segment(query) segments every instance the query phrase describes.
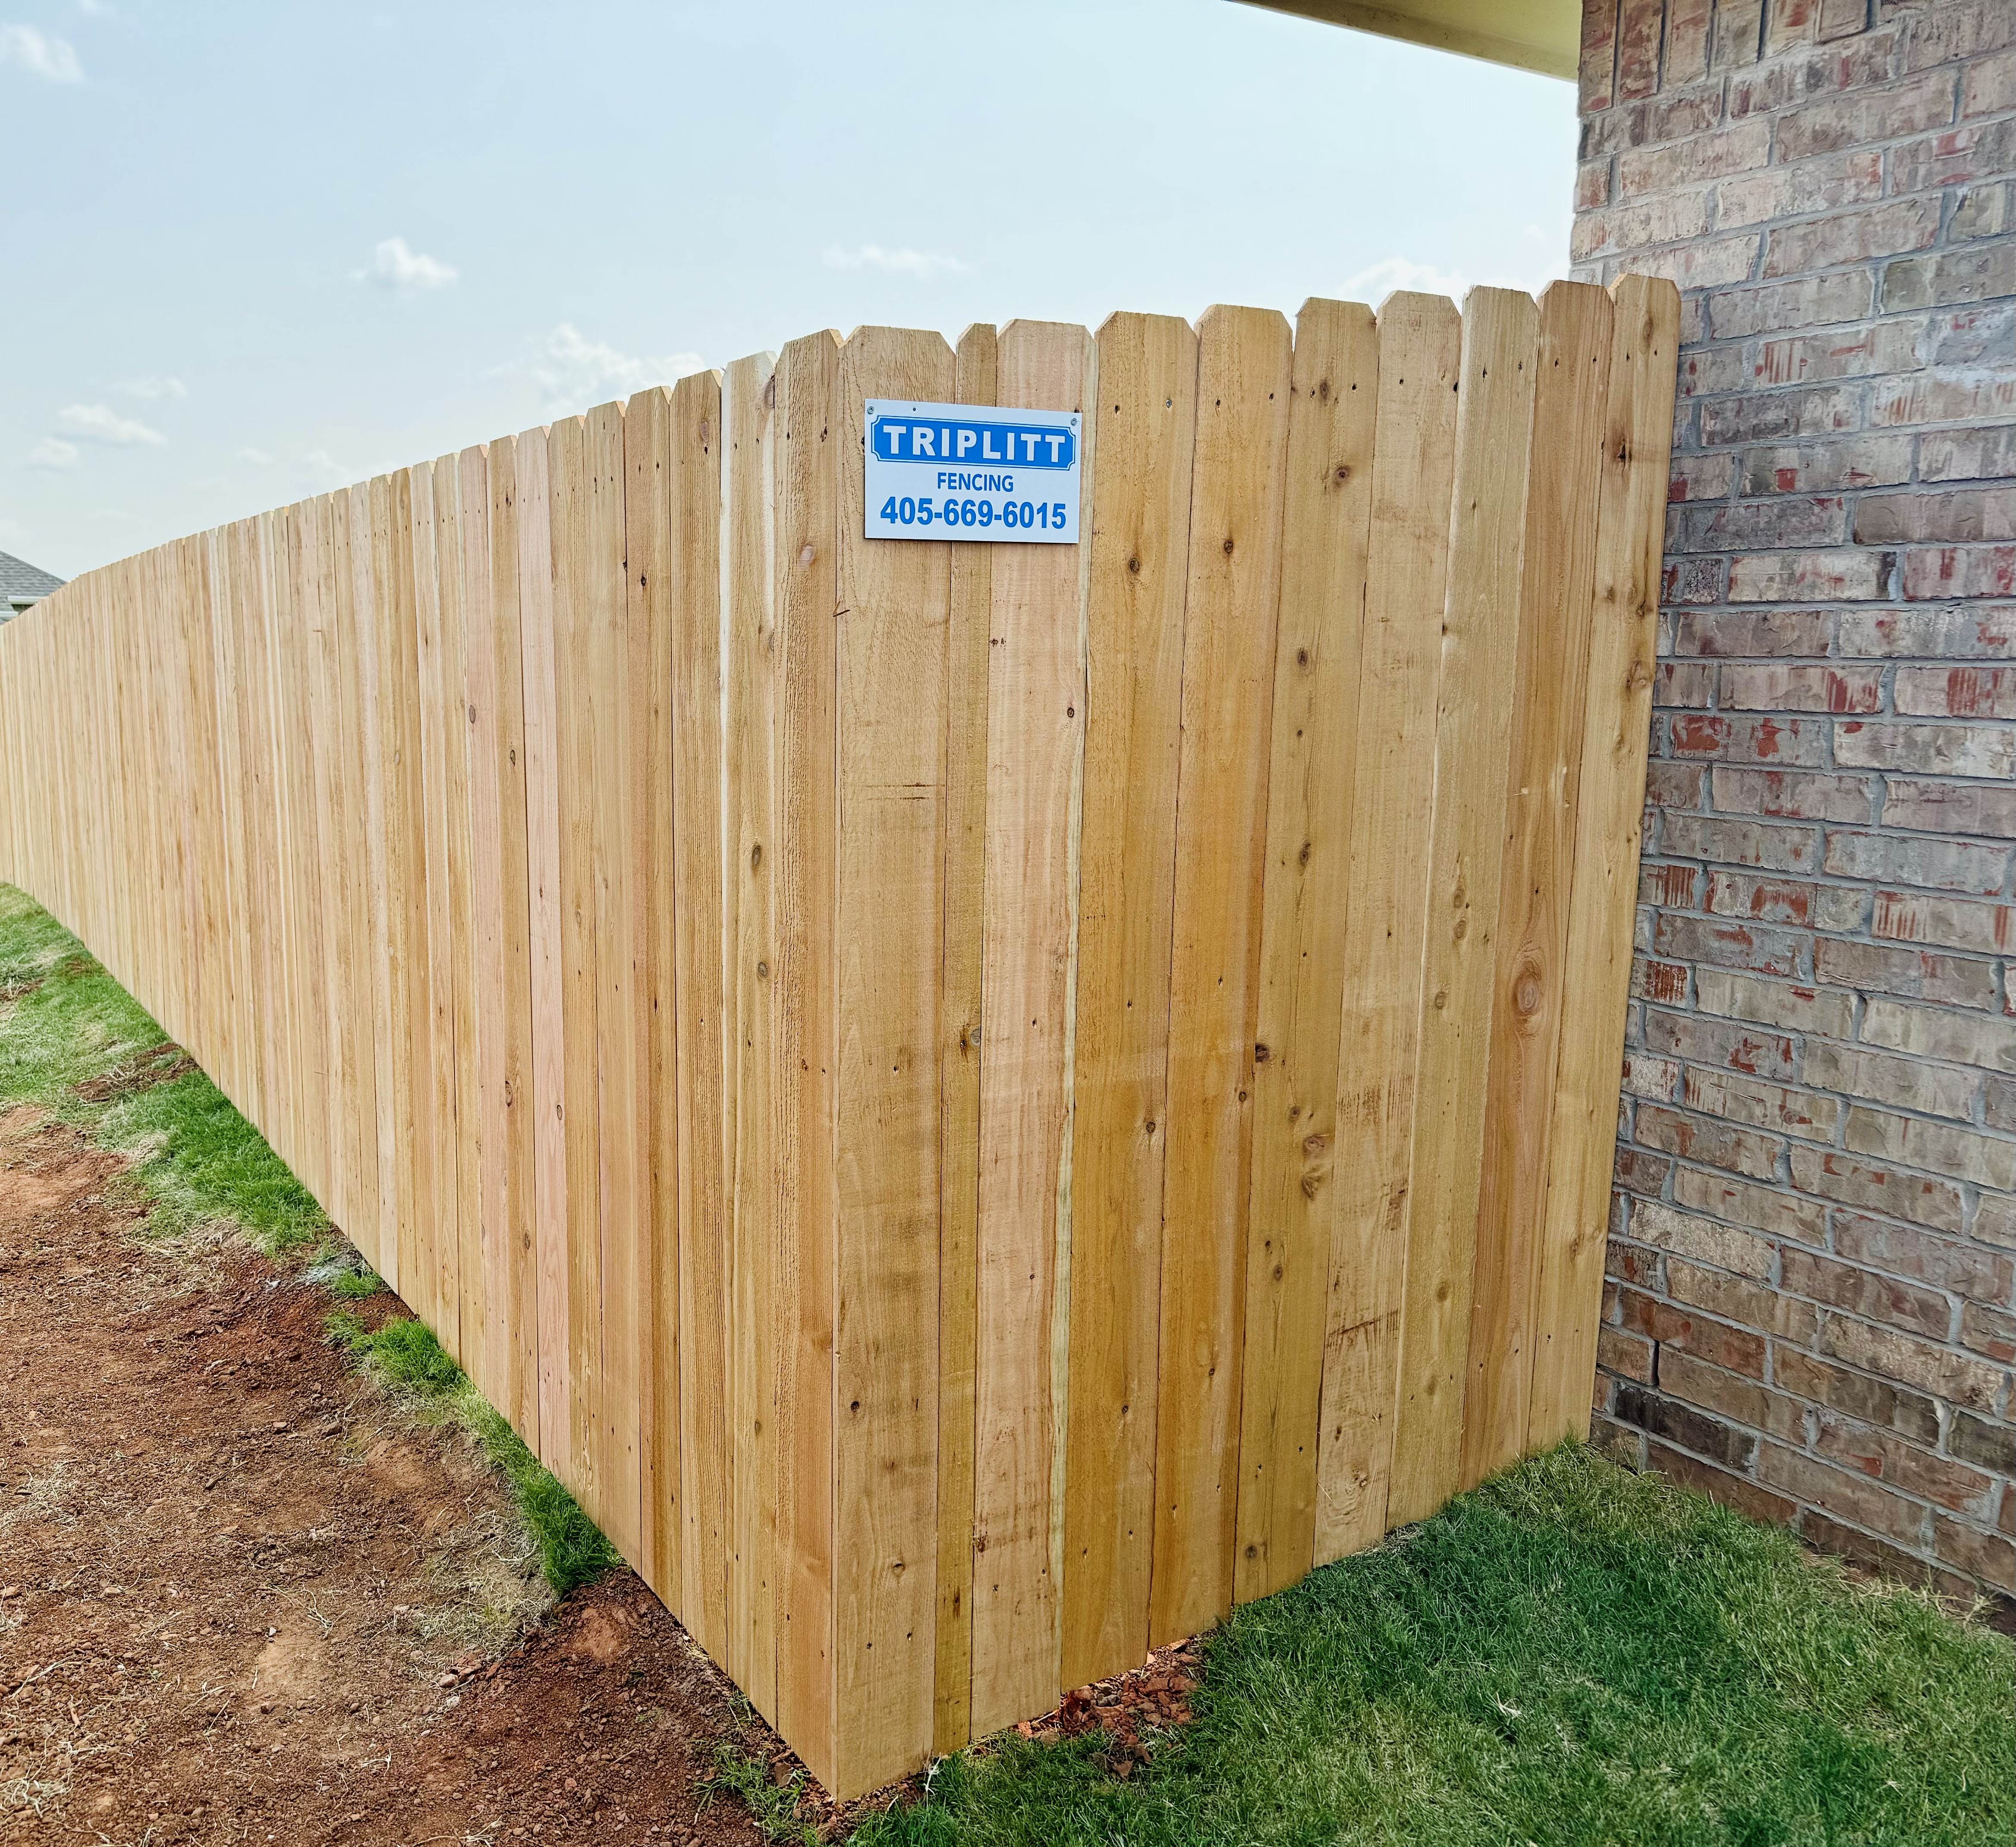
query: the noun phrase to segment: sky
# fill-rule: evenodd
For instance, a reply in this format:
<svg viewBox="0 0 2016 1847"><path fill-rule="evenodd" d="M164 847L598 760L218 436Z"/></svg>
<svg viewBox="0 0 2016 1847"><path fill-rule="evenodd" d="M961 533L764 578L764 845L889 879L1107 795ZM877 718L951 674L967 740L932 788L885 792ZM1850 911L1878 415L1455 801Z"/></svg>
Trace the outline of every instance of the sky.
<svg viewBox="0 0 2016 1847"><path fill-rule="evenodd" d="M1116 308L1196 315L1215 300L1294 309L1312 294L1377 302L1393 287L1539 286L1566 270L1575 131L1573 86L1219 0L689 0L653 5L412 3L402 8L127 0L0 0L0 548L65 577L161 541L573 411L816 330L880 322L942 329L1028 316L1097 324Z"/></svg>

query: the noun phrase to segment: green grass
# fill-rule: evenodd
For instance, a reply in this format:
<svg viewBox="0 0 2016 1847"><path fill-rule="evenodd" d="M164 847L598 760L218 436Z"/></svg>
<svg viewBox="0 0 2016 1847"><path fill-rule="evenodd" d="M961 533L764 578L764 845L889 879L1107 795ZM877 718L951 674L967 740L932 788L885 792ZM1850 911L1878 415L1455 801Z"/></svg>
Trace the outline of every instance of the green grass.
<svg viewBox="0 0 2016 1847"><path fill-rule="evenodd" d="M1012 1739L941 1766L926 1801L873 1819L852 1837L858 1847L1060 1847L1061 1843L1395 1844L1420 1847L1613 1842L1737 1847L1852 1842L2005 1847L2016 1834L2016 1646L1906 1590L1856 1584L1792 1540L1661 1481L1631 1475L1576 1446L1528 1461L1376 1551L1320 1571L1289 1591L1241 1608L1211 1638L1192 1727L1163 1741L1129 1782L1112 1777L1089 1740L1046 1746Z"/></svg>
<svg viewBox="0 0 2016 1847"><path fill-rule="evenodd" d="M437 1421L454 1422L470 1432L508 1481L538 1551L543 1573L556 1597L592 1581L622 1562L614 1548L561 1485L537 1460L509 1424L481 1396L424 1323L402 1315L373 1330L353 1309L338 1308L327 1319L329 1337L358 1358L387 1387L411 1398Z"/></svg>
<svg viewBox="0 0 2016 1847"><path fill-rule="evenodd" d="M127 1154L135 1162L128 1174L149 1202L149 1232L165 1235L208 1220L231 1222L272 1256L318 1245L330 1234L328 1218L254 1129L200 1071L190 1067L163 1081L152 1081L182 1062L159 1026L67 931L17 889L0 886L0 1109L26 1103L77 1126L100 1145Z"/></svg>
<svg viewBox="0 0 2016 1847"><path fill-rule="evenodd" d="M711 1773L700 1781L704 1804L718 1795L730 1795L742 1802L765 1841L798 1847L819 1847L819 1830L797 1816L798 1802L809 1785L806 1772L798 1768L781 1784L774 1781L769 1763L740 1741L724 1741L716 1746ZM754 1721L754 1709L738 1691L735 1696L738 1716L746 1726Z"/></svg>
<svg viewBox="0 0 2016 1847"><path fill-rule="evenodd" d="M0 1110L25 1103L74 1125L100 1145L126 1155L133 1163L123 1178L148 1202L147 1234L167 1236L204 1224L229 1225L275 1259L292 1259L340 1299L375 1295L383 1285L338 1238L327 1216L251 1124L199 1069L183 1067L180 1051L70 932L18 889L0 884ZM563 1595L620 1562L607 1541L419 1322L401 1317L372 1334L353 1313L338 1310L331 1331L390 1384L470 1431L509 1482L555 1594Z"/></svg>

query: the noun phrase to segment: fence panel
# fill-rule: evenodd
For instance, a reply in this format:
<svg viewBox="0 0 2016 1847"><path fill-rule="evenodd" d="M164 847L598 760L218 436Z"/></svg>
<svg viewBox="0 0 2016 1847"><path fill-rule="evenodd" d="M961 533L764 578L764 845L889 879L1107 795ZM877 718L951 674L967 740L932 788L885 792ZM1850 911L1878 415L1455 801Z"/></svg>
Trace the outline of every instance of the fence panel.
<svg viewBox="0 0 2016 1847"><path fill-rule="evenodd" d="M1305 305L1296 324L1250 308L967 331L831 332L92 572L0 632L0 870L57 912L189 1047L830 1789L859 1794L1354 1550L1587 1417L1631 942L1678 305L1668 283L1551 290ZM1076 548L865 539L861 407L872 396L1082 411L1085 537Z"/></svg>

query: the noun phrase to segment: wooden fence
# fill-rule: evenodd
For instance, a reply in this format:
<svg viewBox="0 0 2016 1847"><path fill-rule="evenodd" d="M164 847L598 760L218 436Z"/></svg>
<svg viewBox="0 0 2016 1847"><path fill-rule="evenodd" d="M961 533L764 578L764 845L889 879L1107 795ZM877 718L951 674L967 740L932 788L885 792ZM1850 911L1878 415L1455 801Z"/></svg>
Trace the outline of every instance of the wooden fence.
<svg viewBox="0 0 2016 1847"><path fill-rule="evenodd" d="M851 1797L1359 1547L1588 1417L1629 973L1678 319L1668 283L1512 292L1305 306L1296 324L1254 309L969 331L832 333L95 570L0 632L0 868L59 914L203 1065L830 1790ZM862 404L870 396L1085 411L1087 541L1073 548L863 539Z"/></svg>

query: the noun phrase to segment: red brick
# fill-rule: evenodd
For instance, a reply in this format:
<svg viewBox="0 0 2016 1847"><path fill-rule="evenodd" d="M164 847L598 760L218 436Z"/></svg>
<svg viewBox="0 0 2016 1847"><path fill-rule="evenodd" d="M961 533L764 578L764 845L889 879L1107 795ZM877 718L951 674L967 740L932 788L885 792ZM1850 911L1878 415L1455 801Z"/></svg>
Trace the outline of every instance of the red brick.
<svg viewBox="0 0 2016 1847"><path fill-rule="evenodd" d="M2016 941L2016 907L1916 893L1882 891L1877 893L1870 931L1880 939L1921 943L1985 954L2007 954Z"/></svg>
<svg viewBox="0 0 2016 1847"><path fill-rule="evenodd" d="M1697 983L1697 1004L1701 1012L1746 1019L1796 1031L1808 1031L1845 1039L1852 1033L1854 1015L1854 995L1837 990L1784 985L1718 970L1702 970Z"/></svg>
<svg viewBox="0 0 2016 1847"><path fill-rule="evenodd" d="M1758 547L1831 546L1839 544L1846 534L1845 503L1838 497L1787 496L1783 498L1689 508L1669 516L1669 550L1677 545L1695 551L1741 551Z"/></svg>
<svg viewBox="0 0 2016 1847"><path fill-rule="evenodd" d="M1779 1344L1773 1346L1772 1377L1780 1387L1801 1397L1931 1446L1939 1441L1940 1426L1937 1401L1931 1396L1916 1392Z"/></svg>
<svg viewBox="0 0 2016 1847"><path fill-rule="evenodd" d="M2016 733L2003 728L1968 724L1899 724L1846 720L1835 724L1834 735L1834 761L1844 767L1865 767L2001 780L2016 775Z"/></svg>
<svg viewBox="0 0 2016 1847"><path fill-rule="evenodd" d="M1684 964L1661 962L1640 957L1634 961L1631 993L1634 997L1669 1003L1685 1004L1690 972Z"/></svg>
<svg viewBox="0 0 2016 1847"><path fill-rule="evenodd" d="M1979 428L1929 432L1921 439L1921 476L1928 482L1998 479L2016 473L2016 425L2005 424Z"/></svg>
<svg viewBox="0 0 2016 1847"><path fill-rule="evenodd" d="M1726 710L1784 711L1834 713L1870 713L1880 709L1882 670L1872 667L1839 667L1829 664L1798 665L1772 663L1725 666L1720 670L1719 703Z"/></svg>
<svg viewBox="0 0 2016 1847"><path fill-rule="evenodd" d="M1906 1053L1918 1059L1938 1059L2003 1070L2016 1070L2016 1022L1976 1014L1959 1013L1938 1008L1906 1006L1889 999L1871 997L1867 1004L1862 1036L1867 1042Z"/></svg>
<svg viewBox="0 0 2016 1847"><path fill-rule="evenodd" d="M1652 1436L1681 1446L1737 1470L1747 1467L1758 1448L1758 1436L1707 1416L1660 1392L1636 1384L1620 1384L1612 1400L1612 1414L1622 1421L1638 1426Z"/></svg>
<svg viewBox="0 0 2016 1847"><path fill-rule="evenodd" d="M1832 383L1715 400L1701 408L1701 441L1712 447L1823 437L1859 429L1864 417L1862 393L1851 385Z"/></svg>
<svg viewBox="0 0 2016 1847"><path fill-rule="evenodd" d="M1940 0L1940 5L1913 10L1910 34L1905 44L1904 69L1913 70L1969 58L2008 46L2016 37L2016 19L2003 0Z"/></svg>
<svg viewBox="0 0 2016 1847"><path fill-rule="evenodd" d="M1673 1101L1679 1082L1679 1065L1671 1059L1651 1056L1642 1051L1627 1051L1624 1062L1622 1088L1628 1095L1661 1101Z"/></svg>
<svg viewBox="0 0 2016 1847"><path fill-rule="evenodd" d="M1748 289L1729 289L1713 296L1708 304L1709 324L1716 338L1735 338L1793 329L1803 329L1856 322L1873 311L1874 286L1867 272L1842 272Z"/></svg>
<svg viewBox="0 0 2016 1847"><path fill-rule="evenodd" d="M1697 1167L1681 1167L1675 1175L1674 1203L1682 1207L1753 1229L1775 1239L1790 1239L1817 1246L1825 1243L1826 1209L1781 1187L1760 1186Z"/></svg>
<svg viewBox="0 0 2016 1847"><path fill-rule="evenodd" d="M1784 1252L1780 1278L1782 1288L1823 1304L1939 1339L1946 1339L1952 1321L1952 1310L1945 1295L1927 1288L1834 1261L1822 1255L1793 1248Z"/></svg>
<svg viewBox="0 0 2016 1847"><path fill-rule="evenodd" d="M1841 1116L1839 1099L1728 1073L1690 1066L1684 1073L1681 1101L1688 1108L1735 1121L1751 1127L1784 1132L1806 1141L1823 1141L1831 1138Z"/></svg>
<svg viewBox="0 0 2016 1847"><path fill-rule="evenodd" d="M1732 1327L1701 1314L1692 1314L1642 1292L1626 1290L1620 1295L1620 1325L1624 1330L1642 1335L1665 1349L1688 1352L1719 1365L1761 1380L1766 1367L1766 1345L1762 1335L1749 1329Z"/></svg>
<svg viewBox="0 0 2016 1847"><path fill-rule="evenodd" d="M1764 54L1769 59L1794 44L1812 42L1816 35L1820 0L1770 0L1767 9Z"/></svg>
<svg viewBox="0 0 2016 1847"><path fill-rule="evenodd" d="M1796 974L1803 940L1789 931L1676 915L1661 912L1655 919L1653 947L1660 956L1785 976Z"/></svg>
<svg viewBox="0 0 2016 1847"><path fill-rule="evenodd" d="M1834 1215L1836 1250L1844 1259L1924 1282L1978 1301L1991 1303L2007 1299L2016 1270L2009 1257L1972 1245L1934 1237L1919 1227L1899 1224L1853 1213L1838 1211Z"/></svg>
<svg viewBox="0 0 2016 1847"><path fill-rule="evenodd" d="M1895 709L1900 713L1974 718L2016 719L2016 668L1986 668L1966 665L1899 668L1895 681Z"/></svg>
<svg viewBox="0 0 2016 1847"><path fill-rule="evenodd" d="M1892 141L1951 124L1954 114L1957 86L1951 72L1929 73L1885 90L1863 90L1792 110L1777 120L1777 156L1781 160L1795 160L1815 154ZM1737 99L1732 93L1730 112L1739 114Z"/></svg>
<svg viewBox="0 0 2016 1847"><path fill-rule="evenodd" d="M1666 9L1666 42L1662 67L1663 83L1670 90L1697 81L1707 73L1709 30L1713 9L1710 0L1668 0Z"/></svg>
<svg viewBox="0 0 2016 1847"><path fill-rule="evenodd" d="M1919 1587L1930 1587L1939 1575L1925 1561L1884 1540L1874 1537L1813 1507L1802 1508L1798 1521L1800 1538L1814 1549L1874 1569L1894 1580Z"/></svg>
<svg viewBox="0 0 2016 1847"><path fill-rule="evenodd" d="M2016 537L2016 488L1864 496L1856 505L1855 534L1859 544L1895 544L1925 541L1947 541L1965 544Z"/></svg>
<svg viewBox="0 0 2016 1847"><path fill-rule="evenodd" d="M1998 1536L1943 1516L1935 1516L1935 1551L1942 1560L1966 1575L2007 1591L2016 1592L2016 1545Z"/></svg>
<svg viewBox="0 0 2016 1847"><path fill-rule="evenodd" d="M1615 1152L1613 1170L1615 1184L1627 1192L1642 1197L1659 1198L1672 1173L1674 1164L1670 1158L1620 1143Z"/></svg>
<svg viewBox="0 0 2016 1847"><path fill-rule="evenodd" d="M2016 52L2005 52L1997 56L1985 58L1968 66L1963 72L1960 112L1963 118L2016 111Z"/></svg>
<svg viewBox="0 0 2016 1847"><path fill-rule="evenodd" d="M1658 1389L1682 1402L1750 1428L1793 1443L1803 1442L1805 1412L1797 1401L1772 1391L1758 1382L1762 1368L1751 1376L1730 1371L1684 1349L1661 1346L1658 1353Z"/></svg>
<svg viewBox="0 0 2016 1847"><path fill-rule="evenodd" d="M1896 259L1884 266L1881 291L1885 312L1892 313L1993 300L2011 293L2011 278L2016 275L2016 253L2000 243ZM1919 419L1906 415L1882 421L1908 422Z"/></svg>
<svg viewBox="0 0 2016 1847"><path fill-rule="evenodd" d="M1904 596L1914 602L2007 596L2016 591L2016 547L1999 545L1960 548L1914 548L1904 553L1903 583Z"/></svg>
<svg viewBox="0 0 2016 1847"><path fill-rule="evenodd" d="M1816 1041L1806 1048L1801 1075L1803 1083L1854 1098L1896 1105L1961 1121L1969 1120L1980 1081L1977 1073L1932 1065L1915 1058L1889 1056L1825 1041Z"/></svg>
<svg viewBox="0 0 2016 1847"><path fill-rule="evenodd" d="M1869 601L1885 596L1890 570L1890 555L1874 549L1838 548L1831 550L1758 553L1739 557L1731 562L1728 598L1733 603Z"/></svg>
<svg viewBox="0 0 2016 1847"><path fill-rule="evenodd" d="M1866 894L1852 887L1807 884L1778 879L1760 879L1739 872L1716 871L1710 875L1703 907L1715 915L1753 918L1763 922L1790 924L1833 932L1852 932L1862 929L1869 905Z"/></svg>
<svg viewBox="0 0 2016 1847"><path fill-rule="evenodd" d="M1824 1414L1820 1417L1814 1446L1818 1454L1899 1491L1982 1519L1993 1515L1995 1485L1989 1476L1888 1435Z"/></svg>
<svg viewBox="0 0 2016 1847"><path fill-rule="evenodd" d="M1643 1029L1646 1043L1654 1052L1684 1060L1715 1065L1748 1074L1778 1078L1790 1077L1797 1063L1797 1048L1789 1037L1736 1023L1687 1014L1648 1010Z"/></svg>
<svg viewBox="0 0 2016 1847"><path fill-rule="evenodd" d="M1901 483L1910 480L1914 439L1906 434L1851 436L1802 444L1770 445L1744 451L1741 491L1747 494L1804 494Z"/></svg>
<svg viewBox="0 0 2016 1847"><path fill-rule="evenodd" d="M1993 1412L2007 1376L2004 1370L1989 1362L1931 1345L1909 1335L1832 1313L1823 1321L1820 1333L1820 1349L1826 1356L1977 1411Z"/></svg>
<svg viewBox="0 0 2016 1847"><path fill-rule="evenodd" d="M1640 902L1674 908L1692 908L1696 903L1700 871L1690 864L1658 862L1648 860L1641 862L1640 871Z"/></svg>
<svg viewBox="0 0 2016 1847"><path fill-rule="evenodd" d="M1925 782L1894 777L1885 785L1882 817L1886 826L2016 840L2016 790Z"/></svg>
<svg viewBox="0 0 2016 1847"><path fill-rule="evenodd" d="M1945 423L2007 415L2016 404L2016 379L2000 373L1963 371L1931 372L1884 385L1875 391L1870 401L1870 420L1879 428ZM2016 262L2011 262L2011 280L2016 280Z"/></svg>
<svg viewBox="0 0 2016 1847"><path fill-rule="evenodd" d="M1827 611L1784 609L1765 611L1722 611L1699 614L1690 612L1679 617L1674 652L1681 656L1820 656L1830 652L1835 620Z"/></svg>
<svg viewBox="0 0 2016 1847"><path fill-rule="evenodd" d="M1736 458L1726 453L1703 455L1674 455L1671 465L1669 491L1669 501L1682 503L1719 500L1728 495L1734 483Z"/></svg>
<svg viewBox="0 0 2016 1847"><path fill-rule="evenodd" d="M1582 9L1579 70L1579 100L1581 113L1586 117L1611 108L1615 97L1615 27L1617 9L1613 0L1600 0Z"/></svg>
<svg viewBox="0 0 2016 1847"><path fill-rule="evenodd" d="M1605 1275L1647 1290L1658 1288L1661 1254L1655 1249L1641 1248L1614 1237L1606 1244ZM1628 1207L1633 1202L1619 1202Z"/></svg>
<svg viewBox="0 0 2016 1847"><path fill-rule="evenodd" d="M1899 196L1933 189L1954 189L2002 168L2011 142L2007 123L1973 123L1939 131L1892 148L1890 156L1892 192Z"/></svg>
<svg viewBox="0 0 2016 1847"><path fill-rule="evenodd" d="M1893 32L1881 32L1867 34L1840 49L1819 49L1772 59L1755 74L1735 79L1730 85L1730 111L1732 117L1778 110L1804 99L1862 88L1882 81L1892 74L1895 45Z"/></svg>
<svg viewBox="0 0 2016 1847"><path fill-rule="evenodd" d="M1662 0L1622 0L1617 29L1616 95L1622 102L1651 96L1658 87L1659 47L1663 23Z"/></svg>
<svg viewBox="0 0 2016 1847"><path fill-rule="evenodd" d="M1838 876L1987 896L2000 893L2006 881L2011 856L2007 848L1883 833L1859 833L1836 830L1827 836L1825 870Z"/></svg>
<svg viewBox="0 0 2016 1847"><path fill-rule="evenodd" d="M1785 1145L1782 1139L1744 1129L1734 1125L1649 1105L1639 1107L1633 1122L1636 1139L1649 1148L1752 1178L1769 1179L1775 1174L1779 1155Z"/></svg>
<svg viewBox="0 0 2016 1847"><path fill-rule="evenodd" d="M1877 659L1906 656L1930 656L1954 659L1991 659L2016 657L2016 609L2006 605L1933 611L1922 606L1888 610L1853 610L1842 613L1838 626L1841 652L1845 656Z"/></svg>
<svg viewBox="0 0 2016 1847"><path fill-rule="evenodd" d="M1824 724L1802 724L1799 720L1769 717L1759 719L1730 717L1717 713L1676 716L1670 725L1671 748L1676 756L1715 760L1812 766L1824 763L1830 728Z"/></svg>
<svg viewBox="0 0 2016 1847"><path fill-rule="evenodd" d="M1956 1126L1894 1113L1857 1104L1849 1108L1843 1128L1843 1146L1851 1152L2008 1192L2016 1190L2016 1141Z"/></svg>
<svg viewBox="0 0 2016 1847"><path fill-rule="evenodd" d="M2016 1315L1978 1303L1969 1302L1964 1306L1959 1336L1961 1345L2004 1364L2016 1364Z"/></svg>
<svg viewBox="0 0 2016 1847"><path fill-rule="evenodd" d="M1687 709L1706 707L1714 697L1715 669L1709 663L1662 661L1656 666L1654 690L1654 705L1662 709Z"/></svg>
<svg viewBox="0 0 2016 1847"><path fill-rule="evenodd" d="M1859 943L1822 940L1815 944L1815 976L1823 983L1975 1008L1993 1008L1995 994L1994 964L1964 958Z"/></svg>
<svg viewBox="0 0 2016 1847"><path fill-rule="evenodd" d="M1646 1444L1646 1466L1679 1484L1730 1507L1751 1520L1769 1525L1789 1525L1797 1511L1794 1503L1765 1489L1746 1476L1735 1474L1654 1439Z"/></svg>
<svg viewBox="0 0 2016 1847"><path fill-rule="evenodd" d="M1811 771L1783 771L1719 767L1711 772L1711 785L1717 808L1726 811L1806 820L1867 824L1874 819L1874 792L1868 778Z"/></svg>
<svg viewBox="0 0 2016 1847"><path fill-rule="evenodd" d="M1571 241L1571 256L1578 263L1608 252L1640 250L1648 246L1692 243L1700 239L1706 225L1706 196L1697 192L1668 195L1648 202L1615 205L1601 211L1581 214L1575 220Z"/></svg>
<svg viewBox="0 0 2016 1847"><path fill-rule="evenodd" d="M1767 1443L1759 1451L1757 1464L1759 1479L1802 1501L1815 1504L1841 1517L1906 1544L1923 1543L1929 1520L1924 1509L1859 1475L1830 1466L1811 1457Z"/></svg>
<svg viewBox="0 0 2016 1847"><path fill-rule="evenodd" d="M1714 605L1724 600L1727 566L1722 559L1698 558L1669 558L1662 568L1660 602L1665 607Z"/></svg>
<svg viewBox="0 0 2016 1847"><path fill-rule="evenodd" d="M1697 238L1677 245L1648 252L1633 252L1624 264L1612 267L1669 280L1683 290L1716 288L1751 278L1755 268L1762 239L1753 232L1716 239Z"/></svg>
<svg viewBox="0 0 2016 1847"><path fill-rule="evenodd" d="M1770 160L1770 124L1767 120L1759 119L1702 134L1657 149L1634 149L1619 155L1617 167L1618 190L1622 196L1631 196L1658 192L1683 186L1698 189L1707 181L1765 167Z"/></svg>
<svg viewBox="0 0 2016 1847"><path fill-rule="evenodd" d="M1687 809L1700 806L1705 793L1705 770L1699 767L1655 760L1647 766L1647 804L1665 810Z"/></svg>
<svg viewBox="0 0 2016 1847"><path fill-rule="evenodd" d="M1830 1149L1795 1145L1789 1155L1792 1184L1805 1193L1957 1233L1962 1227L1963 1198L1960 1188L1949 1181L1898 1173L1887 1166Z"/></svg>
<svg viewBox="0 0 2016 1847"><path fill-rule="evenodd" d="M1661 842L1665 852L1726 864L1780 871L1805 871L1819 870L1823 835L1817 828L1768 825L1762 822L1717 817L1667 813Z"/></svg>
<svg viewBox="0 0 2016 1847"><path fill-rule="evenodd" d="M1653 1377L1653 1346L1651 1341L1640 1335L1607 1326L1598 1329L1597 1364L1604 1370L1646 1385L1651 1383Z"/></svg>
<svg viewBox="0 0 2016 1847"><path fill-rule="evenodd" d="M1636 1200L1631 1202L1629 1231L1633 1239L1659 1250L1755 1280L1768 1279L1773 1267L1773 1248L1768 1241L1733 1227L1651 1201Z"/></svg>
<svg viewBox="0 0 2016 1847"><path fill-rule="evenodd" d="M1773 220L1838 209L1843 206L1877 199L1882 192L1882 160L1880 153L1860 152L1826 156L1722 181L1715 189L1717 226L1725 228L1765 224Z"/></svg>
<svg viewBox="0 0 2016 1847"><path fill-rule="evenodd" d="M1989 1471L2005 1475L2016 1475L2016 1428L2005 1421L1985 1419L1961 1410L1953 1413L1948 1435L1948 1449L1953 1456Z"/></svg>
<svg viewBox="0 0 2016 1847"><path fill-rule="evenodd" d="M1766 279L1795 275L1814 269L1834 268L1885 256L1923 250L1935 242L1939 232L1939 207L1935 198L1916 197L1777 228L1769 232L1762 273Z"/></svg>

